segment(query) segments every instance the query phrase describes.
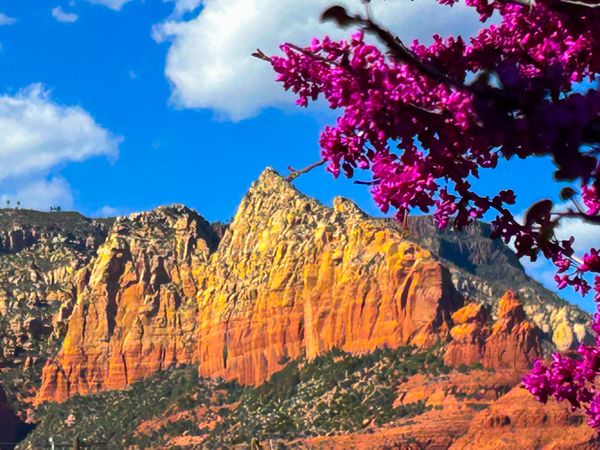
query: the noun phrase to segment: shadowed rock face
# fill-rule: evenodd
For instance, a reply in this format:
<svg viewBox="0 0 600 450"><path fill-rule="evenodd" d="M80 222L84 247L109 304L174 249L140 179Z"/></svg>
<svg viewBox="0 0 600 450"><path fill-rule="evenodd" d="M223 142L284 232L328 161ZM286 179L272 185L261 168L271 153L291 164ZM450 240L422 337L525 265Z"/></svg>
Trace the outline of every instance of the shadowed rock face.
<svg viewBox="0 0 600 450"><path fill-rule="evenodd" d="M8 401L5 393L2 387L0 385L0 449L6 448L1 444L4 442L16 442L19 421L16 415Z"/></svg>

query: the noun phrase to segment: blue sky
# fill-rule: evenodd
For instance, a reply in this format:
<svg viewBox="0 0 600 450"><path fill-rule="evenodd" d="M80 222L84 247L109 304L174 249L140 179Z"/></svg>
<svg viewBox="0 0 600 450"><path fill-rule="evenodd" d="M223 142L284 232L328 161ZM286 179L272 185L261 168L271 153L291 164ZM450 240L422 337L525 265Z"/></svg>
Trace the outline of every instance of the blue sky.
<svg viewBox="0 0 600 450"><path fill-rule="evenodd" d="M122 214L180 202L195 208L209 220L229 220L250 183L269 165L286 174L286 166L302 167L318 160L318 132L336 116L319 106L306 111L294 108L292 99L272 82L273 75L265 64L248 56L257 46L270 53L281 41L308 42L312 34L342 36L341 31L317 23L318 13L331 2L324 0L204 0L0 0L0 146L4 169L0 167L0 198L22 201L23 207L45 209L54 204L90 215ZM418 2L374 2L375 12L382 22L399 31L400 37L427 39L435 32L471 35L480 27L473 12L464 7L444 8L425 0ZM557 196L558 189L551 176L551 162L543 160L511 161L477 183L490 194L512 183L520 198L515 210L520 211L537 199ZM335 195L350 197L371 214L378 214L365 187L343 180L336 180L319 168L297 180L298 188L328 204ZM530 270L550 287L548 267L535 267ZM357 7L357 0L347 0L347 5Z"/></svg>

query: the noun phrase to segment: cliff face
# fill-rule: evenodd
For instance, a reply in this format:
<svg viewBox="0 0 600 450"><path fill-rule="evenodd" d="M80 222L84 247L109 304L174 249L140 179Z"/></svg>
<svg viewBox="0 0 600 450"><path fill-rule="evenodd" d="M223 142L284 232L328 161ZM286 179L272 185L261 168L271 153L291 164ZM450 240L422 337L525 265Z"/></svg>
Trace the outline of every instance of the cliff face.
<svg viewBox="0 0 600 450"><path fill-rule="evenodd" d="M200 375L237 380L244 384L259 384L288 362L301 356L312 358L335 347L354 353L368 352L378 347L410 345L428 348L438 342L451 341L446 352L446 363L455 367L481 362L488 368L524 370L541 354L540 331L527 318L514 293L507 294L492 308L470 304L461 309L462 297L455 289L450 271L427 249L404 238L400 229L384 220L370 218L349 201L338 197L330 209L298 192L290 183L268 168L251 188L230 225L210 224L187 208L165 208L116 220L96 259L78 274L77 301L69 320L69 328L59 355L46 364L37 401L63 400L73 394L121 388L158 370L177 364L198 363ZM426 241L423 225L414 224L416 239L440 251L436 235ZM489 264L483 253L472 251L464 267ZM498 244L482 244L485 249L504 255ZM506 256L502 260L511 268L518 263Z"/></svg>
<svg viewBox="0 0 600 450"><path fill-rule="evenodd" d="M534 361L543 356L541 345L541 334L537 326L527 319L521 303L514 291L509 291L498 301L498 320L491 325L489 313L486 307L480 304L468 304L454 313L452 317L455 324L450 333L452 340L447 347L444 359L445 363L452 367L467 366L480 362L484 367L496 369L510 369L514 371L524 371L531 367Z"/></svg>
<svg viewBox="0 0 600 450"><path fill-rule="evenodd" d="M10 366L21 365L30 357L38 357L46 345L43 341L55 332L51 325L53 316L62 308L68 308L67 304L73 300L74 274L91 260L98 246L106 238L107 224L90 220L76 213L58 213L50 214L24 210L0 210L0 365Z"/></svg>
<svg viewBox="0 0 600 450"><path fill-rule="evenodd" d="M541 406L519 394L503 395L519 384L523 372L554 343L565 349L586 339L585 314L560 302L540 303L534 281L521 288L522 269L501 244L486 240L473 229L466 232L466 239L430 230L428 218L412 219L409 240L395 222L367 217L354 203L338 197L329 208L303 195L272 170L266 170L248 192L231 224L209 223L187 207L175 206L119 218L104 233L85 232L75 241L48 238L37 232L0 236L0 266L42 245L56 245L55 265L44 265L44 299L56 305L49 321L30 315L10 328L26 341L62 341L60 352L49 346L49 354L35 402L69 401L47 407L70 413L71 405L85 412L87 398L74 396L107 391L94 398L127 398L130 392L117 393L134 382L137 397L152 388L152 379L169 378L173 367L194 372L195 384L218 383L224 392L218 399L198 397L199 392L173 406L164 404L172 388L153 393L168 417L192 419L221 406L253 421L253 425L287 442L293 415L302 406L302 423L314 430L302 444L308 447L343 448L356 441L358 448L450 448L470 448L468 442L477 442L481 449L496 438L481 429L488 426L511 438L517 447L592 442L586 435L580 440L543 435L539 424L548 419L558 428L573 431L583 427L580 417L554 408L544 420ZM238 434L239 421L212 412L210 433ZM218 377L260 387L241 390L219 381ZM322 411L330 411L327 427L318 427ZM540 329L549 316L557 317L549 329ZM61 427L59 414L48 414L55 426ZM26 285L23 268L14 286ZM334 429L352 434L329 437ZM208 437L195 434L192 440L198 444ZM196 413L178 411L188 404ZM531 411L538 423L525 419ZM301 402L284 404L291 396ZM530 431L527 439L513 440ZM40 289L27 291L33 298Z"/></svg>
<svg viewBox="0 0 600 450"><path fill-rule="evenodd" d="M274 172L266 171L251 188L226 232L201 281L199 297L198 355L201 375L234 378L243 383L257 384L282 367L283 362L305 355L311 358L335 347L355 353L365 352L383 346L396 347L403 345L430 346L445 339L450 326L450 315L459 305L460 300L450 281L449 273L421 247L402 240L398 232L368 217L348 200L336 199L332 210L302 195Z"/></svg>
<svg viewBox="0 0 600 450"><path fill-rule="evenodd" d="M253 185L214 253L218 238L212 227L191 211L163 209L117 220L93 264L78 275L82 281L63 345L58 357L46 364L37 401L63 400L76 393L85 394L104 389L118 389L156 371L177 364L198 362L201 375L226 377L247 384L258 384L283 366L286 361L305 355L311 358L335 347L354 352L363 352L384 346L415 345L425 347L446 339L451 324L449 315L460 306L460 297L454 289L447 271L425 250L400 238L399 233L368 217L348 200L337 199L332 210L301 194L270 169Z"/></svg>
<svg viewBox="0 0 600 450"><path fill-rule="evenodd" d="M119 389L147 375L174 365L195 362L195 331L197 316L195 297L197 290L196 273L208 261L210 253L216 248L217 238L209 224L195 213L185 207L170 207L118 219L114 224L107 240L100 248L95 262L80 273L76 304L69 320L69 327L60 352L55 360L49 361L44 368L38 400L63 400L74 394L85 394L104 389Z"/></svg>
<svg viewBox="0 0 600 450"><path fill-rule="evenodd" d="M490 226L484 223L477 223L460 232L451 229L439 230L430 216L409 217L410 239L427 249L449 269L454 284L464 297L483 303L488 307L491 317L497 318L498 310L497 299L509 290L515 290L521 300L525 311L530 320L552 339L554 345L560 350L575 349L579 343L593 343L593 338L587 326L590 317L574 305L568 303L527 276L523 268L513 252L499 240L489 240ZM397 222L386 219L390 227L399 227Z"/></svg>

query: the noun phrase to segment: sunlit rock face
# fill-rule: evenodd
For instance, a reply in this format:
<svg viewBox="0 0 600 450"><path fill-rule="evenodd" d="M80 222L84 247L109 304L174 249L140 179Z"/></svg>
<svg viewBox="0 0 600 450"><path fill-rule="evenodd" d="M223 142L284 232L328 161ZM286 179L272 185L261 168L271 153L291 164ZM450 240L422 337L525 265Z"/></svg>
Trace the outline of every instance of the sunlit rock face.
<svg viewBox="0 0 600 450"><path fill-rule="evenodd" d="M53 400L61 401L74 394L85 394L104 389L120 389L145 376L174 365L196 362L196 326L198 317L195 297L198 291L197 274L201 267L207 264L211 252L215 250L218 239L210 225L194 212L184 207L175 206L133 215L116 221L106 241L99 249L97 259L79 275L84 281L79 286L76 304L69 320L69 327L60 352L55 360L49 361L43 369L42 384L36 401Z"/></svg>
<svg viewBox="0 0 600 450"><path fill-rule="evenodd" d="M429 346L446 339L451 325L450 314L460 306L461 299L451 283L448 271L426 250L402 239L399 233L381 221L370 219L348 200L337 199L332 209L302 195L272 170L267 170L249 191L232 223L225 230L217 250L218 235L200 216L185 208L165 208L117 220L96 258L79 276L82 281L60 354L46 364L37 401L62 400L75 393L84 394L104 389L119 389L144 376L176 364L198 363L201 375L231 378L247 384L258 384L288 361L304 354L311 358L336 346L352 352L365 352L378 347L406 345Z"/></svg>
<svg viewBox="0 0 600 450"><path fill-rule="evenodd" d="M534 303L528 290L503 291L491 301L496 289L521 279L514 274L522 269L507 252L471 229L467 233L467 243L452 244L457 238L431 230L427 218L412 220L409 238L395 222L370 218L348 199L336 198L331 209L302 194L274 171L268 168L249 190L231 224L209 224L200 216L184 206L166 207L116 220L93 260L73 276L71 300L55 321L67 331L59 353L45 364L37 402L65 399L74 394L84 394L106 389L120 389L159 370L181 364L198 364L200 375L237 380L245 384L259 384L290 361L304 355L310 359L335 347L358 354L382 347L445 345L445 362L455 367L480 363L489 368L523 371L542 353L542 339L553 335L535 325L559 306L563 309L563 318L552 325L562 346L572 346L584 339L586 314L549 302L548 310L538 305L533 316L529 313ZM495 288L480 289L476 283L457 290L456 282L480 280L488 272ZM496 270L486 252L492 252L508 269ZM481 300L471 297L479 292Z"/></svg>
<svg viewBox="0 0 600 450"><path fill-rule="evenodd" d="M352 352L366 352L382 346L396 347L402 345L430 346L447 337L451 322L450 315L461 303L450 279L448 271L431 256L430 252L401 238L400 232L386 226L384 222L371 219L348 200L336 198L333 208L328 208L301 194L273 171L267 170L248 192L202 279L199 294L198 355L200 375L234 378L244 383L257 384L282 367L285 361L305 355L310 358L336 347Z"/></svg>
<svg viewBox="0 0 600 450"><path fill-rule="evenodd" d="M514 291L509 291L498 301L498 309L497 320L492 323L488 310L484 305L472 303L466 305L452 315L454 325L450 332L452 340L447 347L444 357L445 363L452 367L469 366L480 362L485 367L495 369L510 369L516 371L524 371L531 367L534 361L542 356L542 334L538 327L527 319L521 303Z"/></svg>

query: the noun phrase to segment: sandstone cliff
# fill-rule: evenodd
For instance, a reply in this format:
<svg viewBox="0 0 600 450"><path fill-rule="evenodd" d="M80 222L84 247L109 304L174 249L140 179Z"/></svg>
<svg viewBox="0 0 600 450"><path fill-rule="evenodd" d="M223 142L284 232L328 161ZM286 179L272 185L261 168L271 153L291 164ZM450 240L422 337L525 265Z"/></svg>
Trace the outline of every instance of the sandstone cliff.
<svg viewBox="0 0 600 450"><path fill-rule="evenodd" d="M78 275L77 303L69 320L69 330L59 354L46 365L37 401L63 400L70 395L124 387L131 382L168 366L191 362L198 363L200 375L233 379L245 384L259 384L290 360L301 356L314 357L335 347L355 353L367 352L379 347L409 345L424 347L451 340L445 362L456 367L480 362L490 368L526 369L534 358L541 356L540 333L511 293L488 308L469 306L457 312L464 301L452 282L459 259L448 262L449 254L436 233L425 239L424 220L413 222L414 239L423 242L424 247L404 238L398 226L385 220L370 218L348 199L336 198L331 209L303 195L274 171L268 168L249 190L230 225L210 224L187 208L165 208L117 220L94 261ZM460 271L491 265L484 251L471 246ZM497 254L512 269L518 264L496 243L485 243L482 247ZM563 323L564 333L577 331L567 321ZM64 313L57 322L65 323L70 311ZM434 255L425 245L444 255Z"/></svg>
<svg viewBox="0 0 600 450"><path fill-rule="evenodd" d="M249 191L232 223L225 230L216 252L217 234L202 218L187 210L162 209L117 220L93 264L79 276L84 278L60 354L46 365L37 401L62 400L75 393L84 394L100 390L122 388L135 380L172 365L198 362L201 375L231 378L247 384L258 384L283 366L284 361L306 355L311 358L336 346L352 352L366 352L382 346L416 345L429 346L446 339L451 324L450 315L461 303L445 268L433 259L428 251L401 239L398 232L367 216L348 200L337 199L332 210L304 196L273 171L267 170Z"/></svg>
<svg viewBox="0 0 600 450"><path fill-rule="evenodd" d="M430 216L409 217L410 239L426 248L451 271L453 283L464 297L486 304L493 319L497 317L497 299L509 290L515 290L523 304L527 316L546 334L551 337L554 345L560 350L575 349L579 343L592 343L593 339L588 328L589 316L574 305L570 304L536 282L527 275L513 252L499 240L489 240L490 226L484 223L477 223L460 232L451 229L439 230ZM390 226L399 227L397 222L386 219Z"/></svg>
<svg viewBox="0 0 600 450"><path fill-rule="evenodd" d="M483 305L471 303L456 311L452 316L455 324L451 331L452 342L448 345L444 359L447 364L452 367L467 366L479 363L488 368L499 369L509 369L515 371L524 371L531 367L534 361L543 356L541 344L541 333L537 326L527 319L520 301L513 291L508 291L498 302L498 319L494 324L487 323L490 319L489 314Z"/></svg>
<svg viewBox="0 0 600 450"><path fill-rule="evenodd" d="M284 361L305 355L310 358L336 347L352 352L366 352L382 346L396 347L402 345L428 346L445 339L450 326L450 315L461 303L444 267L432 258L428 251L402 239L399 232L367 216L348 200L336 198L332 210L301 194L272 170L267 170L251 188L230 225L200 282L198 340L199 368L201 375L234 378L243 383L257 384L281 368Z"/></svg>
<svg viewBox="0 0 600 450"><path fill-rule="evenodd" d="M85 394L104 389L119 389L147 375L174 365L195 362L195 331L197 316L195 297L197 290L196 272L208 261L210 253L216 248L217 238L211 226L194 212L184 207L170 207L117 219L92 265L79 274L81 280L77 294L77 302L70 317L68 330L59 355L44 366L41 388L37 400L63 400L74 394Z"/></svg>

